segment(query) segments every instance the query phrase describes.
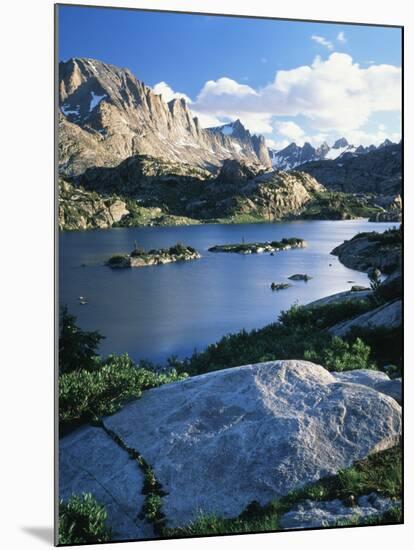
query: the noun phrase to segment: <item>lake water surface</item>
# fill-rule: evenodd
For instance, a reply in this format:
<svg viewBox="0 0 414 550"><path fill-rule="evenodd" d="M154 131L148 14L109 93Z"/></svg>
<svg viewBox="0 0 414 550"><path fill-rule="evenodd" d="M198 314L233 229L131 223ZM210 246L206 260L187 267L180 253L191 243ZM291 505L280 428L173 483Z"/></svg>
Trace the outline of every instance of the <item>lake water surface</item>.
<svg viewBox="0 0 414 550"><path fill-rule="evenodd" d="M303 304L334 293L349 289L353 283L367 285L367 275L345 268L330 252L334 247L361 231L382 231L396 224L354 221L298 221L273 224L208 225L155 228L151 227L99 230L83 232L65 232L60 234L60 266L59 281L60 303L68 306L70 312L77 316L79 325L84 329L100 331L106 337L99 350L103 354L128 352L135 360L146 358L160 363L173 354L182 358L218 340L226 333L261 327L276 320L281 310L287 309L295 302ZM179 241L196 249L203 255L200 260L141 268L113 270L103 264L113 254L131 252L135 242L146 249L168 247ZM279 252L272 256L265 254L246 255L218 253L209 253L207 249L216 244L279 240L285 237L300 237L308 242L307 248ZM308 273L313 279L307 282L293 282L290 288L275 293L270 290L270 282L288 282L287 277L295 273ZM85 296L89 304L83 306L79 304L78 296Z"/></svg>

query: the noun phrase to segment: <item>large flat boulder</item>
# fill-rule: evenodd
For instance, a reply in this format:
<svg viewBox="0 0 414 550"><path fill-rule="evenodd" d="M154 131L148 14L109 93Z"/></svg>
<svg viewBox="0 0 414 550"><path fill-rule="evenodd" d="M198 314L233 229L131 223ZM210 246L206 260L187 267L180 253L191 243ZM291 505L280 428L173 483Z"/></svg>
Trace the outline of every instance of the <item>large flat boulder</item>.
<svg viewBox="0 0 414 550"><path fill-rule="evenodd" d="M332 474L373 452L388 448L396 443L401 433L401 408L395 400L365 385L342 382L322 367L306 361L275 361L217 371L146 391L140 399L125 406L123 410L105 419L104 424L113 431L130 447L136 449L151 466L168 495L163 498L163 510L170 526L185 525L202 512L228 517L237 516L253 499L264 504L310 482ZM94 462L101 462L99 452L89 463L89 470L94 471ZM121 469L122 465L111 465L111 472Z"/></svg>
<svg viewBox="0 0 414 550"><path fill-rule="evenodd" d="M383 305L349 320L344 321L335 325L328 330L333 335L341 337L346 335L353 327L372 328L384 327L387 328L396 328L402 323L402 300L397 300Z"/></svg>
<svg viewBox="0 0 414 550"><path fill-rule="evenodd" d="M143 485L143 474L136 461L130 458L127 452L114 442L112 438L101 427L86 426L61 439L59 443L59 499L67 501L72 494L92 493L98 502L104 505L108 514L107 523L112 529L112 540L120 540L150 538L154 537L152 526L148 523L137 518L145 499L141 492Z"/></svg>

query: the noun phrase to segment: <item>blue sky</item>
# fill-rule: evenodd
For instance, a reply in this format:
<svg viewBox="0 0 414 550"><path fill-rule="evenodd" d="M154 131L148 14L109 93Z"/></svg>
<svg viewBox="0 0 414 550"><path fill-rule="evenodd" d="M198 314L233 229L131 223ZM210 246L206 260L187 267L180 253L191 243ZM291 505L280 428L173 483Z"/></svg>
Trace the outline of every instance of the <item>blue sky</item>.
<svg viewBox="0 0 414 550"><path fill-rule="evenodd" d="M239 116L252 132L262 132L270 142L281 146L284 142L310 140L316 144L326 138L328 142L342 134L358 142L379 141L383 136L397 138L400 131L400 107L398 99L400 82L401 48L400 30L393 28L209 16L61 6L59 10L59 59L65 60L71 57L90 57L130 69L138 78L162 93L166 100L183 93L191 101L190 106L205 125L225 122ZM337 115L343 105L342 116ZM277 80L277 72L283 71Z"/></svg>

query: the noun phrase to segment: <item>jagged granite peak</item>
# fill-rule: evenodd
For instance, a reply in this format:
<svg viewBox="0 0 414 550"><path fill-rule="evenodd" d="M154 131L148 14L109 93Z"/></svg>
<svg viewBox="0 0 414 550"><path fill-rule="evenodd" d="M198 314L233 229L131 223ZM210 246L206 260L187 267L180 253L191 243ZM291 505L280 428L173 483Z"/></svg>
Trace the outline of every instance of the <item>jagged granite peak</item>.
<svg viewBox="0 0 414 550"><path fill-rule="evenodd" d="M271 155L272 167L283 170L290 170L303 163L322 158L315 148L310 143L306 142L303 146L299 146L294 142L293 142L279 152L274 151Z"/></svg>
<svg viewBox="0 0 414 550"><path fill-rule="evenodd" d="M382 144L377 147L374 145L364 146L360 145L357 147L349 143L346 138L343 137L336 140L331 148L325 141L319 147L315 148L307 142L302 146L298 146L293 142L283 149L278 151L269 149L269 154L272 162L272 166L277 169L288 170L294 169L304 163L326 160L344 159L365 154L378 149L389 146L394 144L390 140L386 139Z"/></svg>
<svg viewBox="0 0 414 550"><path fill-rule="evenodd" d="M346 138L343 137L336 140L332 147L334 149L338 149L343 148L349 146L349 144Z"/></svg>
<svg viewBox="0 0 414 550"><path fill-rule="evenodd" d="M325 140L316 150L318 156L319 156L322 158L326 155L330 148L327 142Z"/></svg>
<svg viewBox="0 0 414 550"><path fill-rule="evenodd" d="M250 162L266 162L266 155L262 146L257 147L260 157L256 154L250 135L238 120L234 125L238 138L204 129L200 125L198 119L194 118L184 99L178 98L167 103L149 87L135 77L129 69L121 68L94 59L74 58L59 64L59 101L60 105L59 156L60 172L68 176L79 175L88 168L96 166L115 166L132 155L143 154L173 162L181 162L216 171L227 157Z"/></svg>
<svg viewBox="0 0 414 550"><path fill-rule="evenodd" d="M378 146L378 150L380 148L386 147L394 144L393 143L393 142L387 138L388 139L386 139Z"/></svg>
<svg viewBox="0 0 414 550"><path fill-rule="evenodd" d="M271 167L271 161L264 137L260 135L251 134L249 130L245 128L240 119L236 119L235 121L219 126L209 128L206 130L216 135L223 135L229 137L237 147L241 148L241 151L253 152L257 156L256 163L258 161L266 167Z"/></svg>

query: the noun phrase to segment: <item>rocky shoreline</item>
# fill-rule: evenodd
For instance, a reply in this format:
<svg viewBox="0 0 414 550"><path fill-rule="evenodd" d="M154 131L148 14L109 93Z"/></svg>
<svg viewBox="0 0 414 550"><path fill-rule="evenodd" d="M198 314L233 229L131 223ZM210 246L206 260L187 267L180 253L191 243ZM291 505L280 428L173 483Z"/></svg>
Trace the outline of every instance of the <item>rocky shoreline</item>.
<svg viewBox="0 0 414 550"><path fill-rule="evenodd" d="M351 239L343 243L332 250L331 254L337 256L340 261L347 267L355 270L368 272L371 269L378 269L384 273L389 274L401 268L401 259L402 235L401 228L385 231L384 233L370 232L357 234Z"/></svg>

